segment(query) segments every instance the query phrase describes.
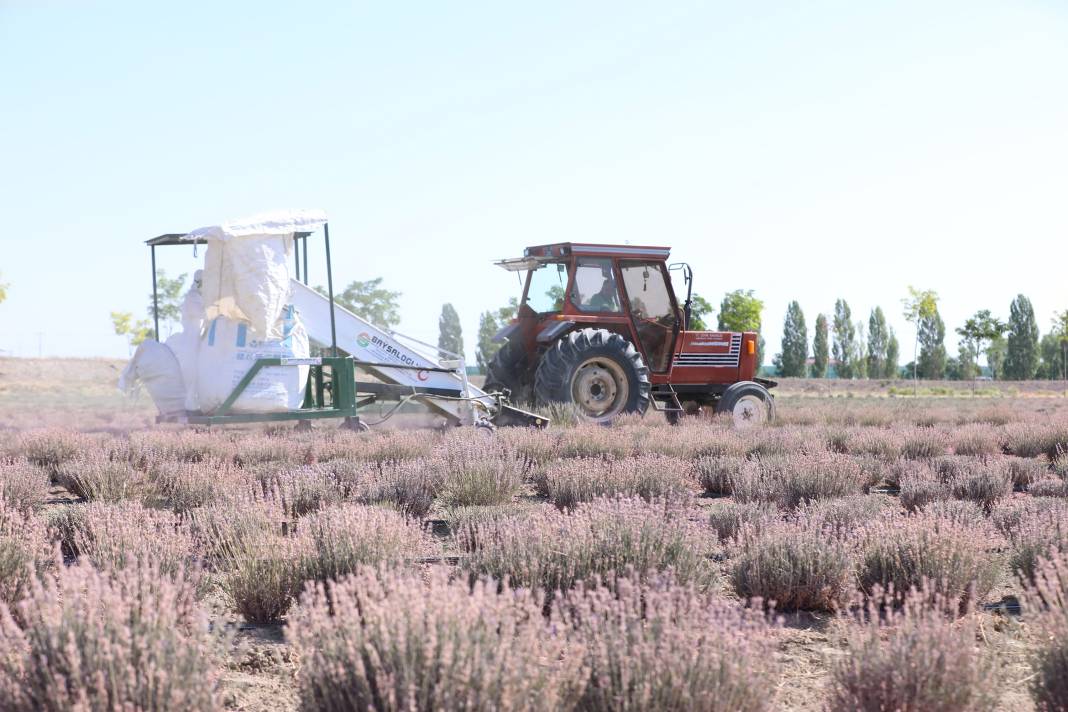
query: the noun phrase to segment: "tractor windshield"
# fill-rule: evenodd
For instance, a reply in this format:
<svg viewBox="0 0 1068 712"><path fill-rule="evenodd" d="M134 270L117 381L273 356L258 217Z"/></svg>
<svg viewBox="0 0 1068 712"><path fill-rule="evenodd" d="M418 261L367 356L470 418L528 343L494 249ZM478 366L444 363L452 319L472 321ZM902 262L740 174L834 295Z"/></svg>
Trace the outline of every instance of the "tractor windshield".
<svg viewBox="0 0 1068 712"><path fill-rule="evenodd" d="M524 299L524 304L537 313L557 312L562 310L568 275L567 264L562 262L542 264L529 273L526 293Z"/></svg>

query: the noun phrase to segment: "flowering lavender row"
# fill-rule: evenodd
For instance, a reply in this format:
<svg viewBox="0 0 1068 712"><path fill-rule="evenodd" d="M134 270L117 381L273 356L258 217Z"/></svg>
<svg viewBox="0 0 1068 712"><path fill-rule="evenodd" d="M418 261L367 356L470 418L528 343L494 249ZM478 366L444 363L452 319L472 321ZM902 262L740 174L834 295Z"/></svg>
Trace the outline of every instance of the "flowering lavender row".
<svg viewBox="0 0 1068 712"><path fill-rule="evenodd" d="M851 419L789 418L783 426L742 432L699 418L675 428L627 417L611 428L578 425L545 431L503 429L492 439L464 432L392 431L362 435L330 430L143 431L115 434L49 429L14 432L0 446L0 667L0 709L212 709L235 704L226 685L235 624L280 625L295 664L287 675L297 704L306 709L777 709L789 705L796 616L812 616L834 629L819 662L821 704L832 709L981 709L999 706L998 651L986 626L998 626L1029 650L1028 693L1041 708L1064 705L1068 532L1068 417L1003 419L1004 408L902 418L901 406L869 404ZM1010 594L1023 601L1023 627L982 611Z"/></svg>

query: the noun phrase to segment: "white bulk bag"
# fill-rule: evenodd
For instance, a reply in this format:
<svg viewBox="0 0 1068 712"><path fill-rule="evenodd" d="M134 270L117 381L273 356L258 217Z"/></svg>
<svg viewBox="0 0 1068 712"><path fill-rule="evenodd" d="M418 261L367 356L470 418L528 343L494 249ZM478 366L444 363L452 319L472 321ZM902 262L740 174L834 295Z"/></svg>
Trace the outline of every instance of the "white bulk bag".
<svg viewBox="0 0 1068 712"><path fill-rule="evenodd" d="M154 340L147 340L139 345L132 358L120 376L118 384L119 389L130 397L136 392L138 384L143 384L162 416L184 414L186 394L180 366L175 356L167 346Z"/></svg>
<svg viewBox="0 0 1068 712"><path fill-rule="evenodd" d="M249 325L223 317L217 317L208 324L206 332L200 341L197 370L197 396L201 411L207 413L214 411L224 402L258 358L308 358L310 352L307 334L292 306L286 306L276 329L282 336L277 339L258 338ZM308 374L308 366L265 367L253 379L233 406L230 412L282 412L296 410L302 405Z"/></svg>
<svg viewBox="0 0 1068 712"><path fill-rule="evenodd" d="M281 337L280 333L272 333L284 306L289 300L290 265L292 261L293 239L289 235L277 237L244 238L226 242L210 241L206 250L203 291L206 306L205 315L208 320L218 317L247 322L255 332L273 338Z"/></svg>
<svg viewBox="0 0 1068 712"><path fill-rule="evenodd" d="M269 213L196 230L188 234L186 239L207 239L202 291L208 321L220 316L233 320L247 322L254 332L271 339L282 338L278 328L284 306L289 302L289 296L294 232L312 232L326 222L325 212L312 210Z"/></svg>

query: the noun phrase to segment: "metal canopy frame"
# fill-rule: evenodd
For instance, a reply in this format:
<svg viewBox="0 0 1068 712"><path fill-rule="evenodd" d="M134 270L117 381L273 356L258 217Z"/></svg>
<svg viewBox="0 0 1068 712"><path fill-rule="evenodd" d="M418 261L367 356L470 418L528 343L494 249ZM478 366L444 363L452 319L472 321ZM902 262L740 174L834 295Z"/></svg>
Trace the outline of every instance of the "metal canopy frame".
<svg viewBox="0 0 1068 712"><path fill-rule="evenodd" d="M145 244L150 245L151 257L154 335L156 341L160 341L156 255L156 248L161 246L204 245L208 243L207 238L190 238L187 233L168 233L146 240ZM313 233L305 231L293 232L295 273L297 279L308 285L308 253L307 238ZM323 229L325 246L328 293L330 303L331 343L332 356L337 356L335 320L335 306L332 287L332 269L328 223L323 223Z"/></svg>

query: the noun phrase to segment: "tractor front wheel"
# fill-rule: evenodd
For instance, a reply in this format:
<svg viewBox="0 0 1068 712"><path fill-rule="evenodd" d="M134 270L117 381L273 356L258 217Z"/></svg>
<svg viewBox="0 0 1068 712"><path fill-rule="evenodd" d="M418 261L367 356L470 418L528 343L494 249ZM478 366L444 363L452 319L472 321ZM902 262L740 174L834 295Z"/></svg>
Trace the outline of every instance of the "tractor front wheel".
<svg viewBox="0 0 1068 712"><path fill-rule="evenodd" d="M774 419L775 413L774 399L765 387L757 383L749 381L743 381L731 385L724 393L717 404L716 413L728 415L735 427L748 427L766 424Z"/></svg>
<svg viewBox="0 0 1068 712"><path fill-rule="evenodd" d="M651 387L648 370L640 354L630 342L620 335L604 329L587 328L569 333L554 344L543 354L535 375L535 394L541 403L563 403L574 404L582 416L594 422L607 422L622 413L645 413L649 405Z"/></svg>

